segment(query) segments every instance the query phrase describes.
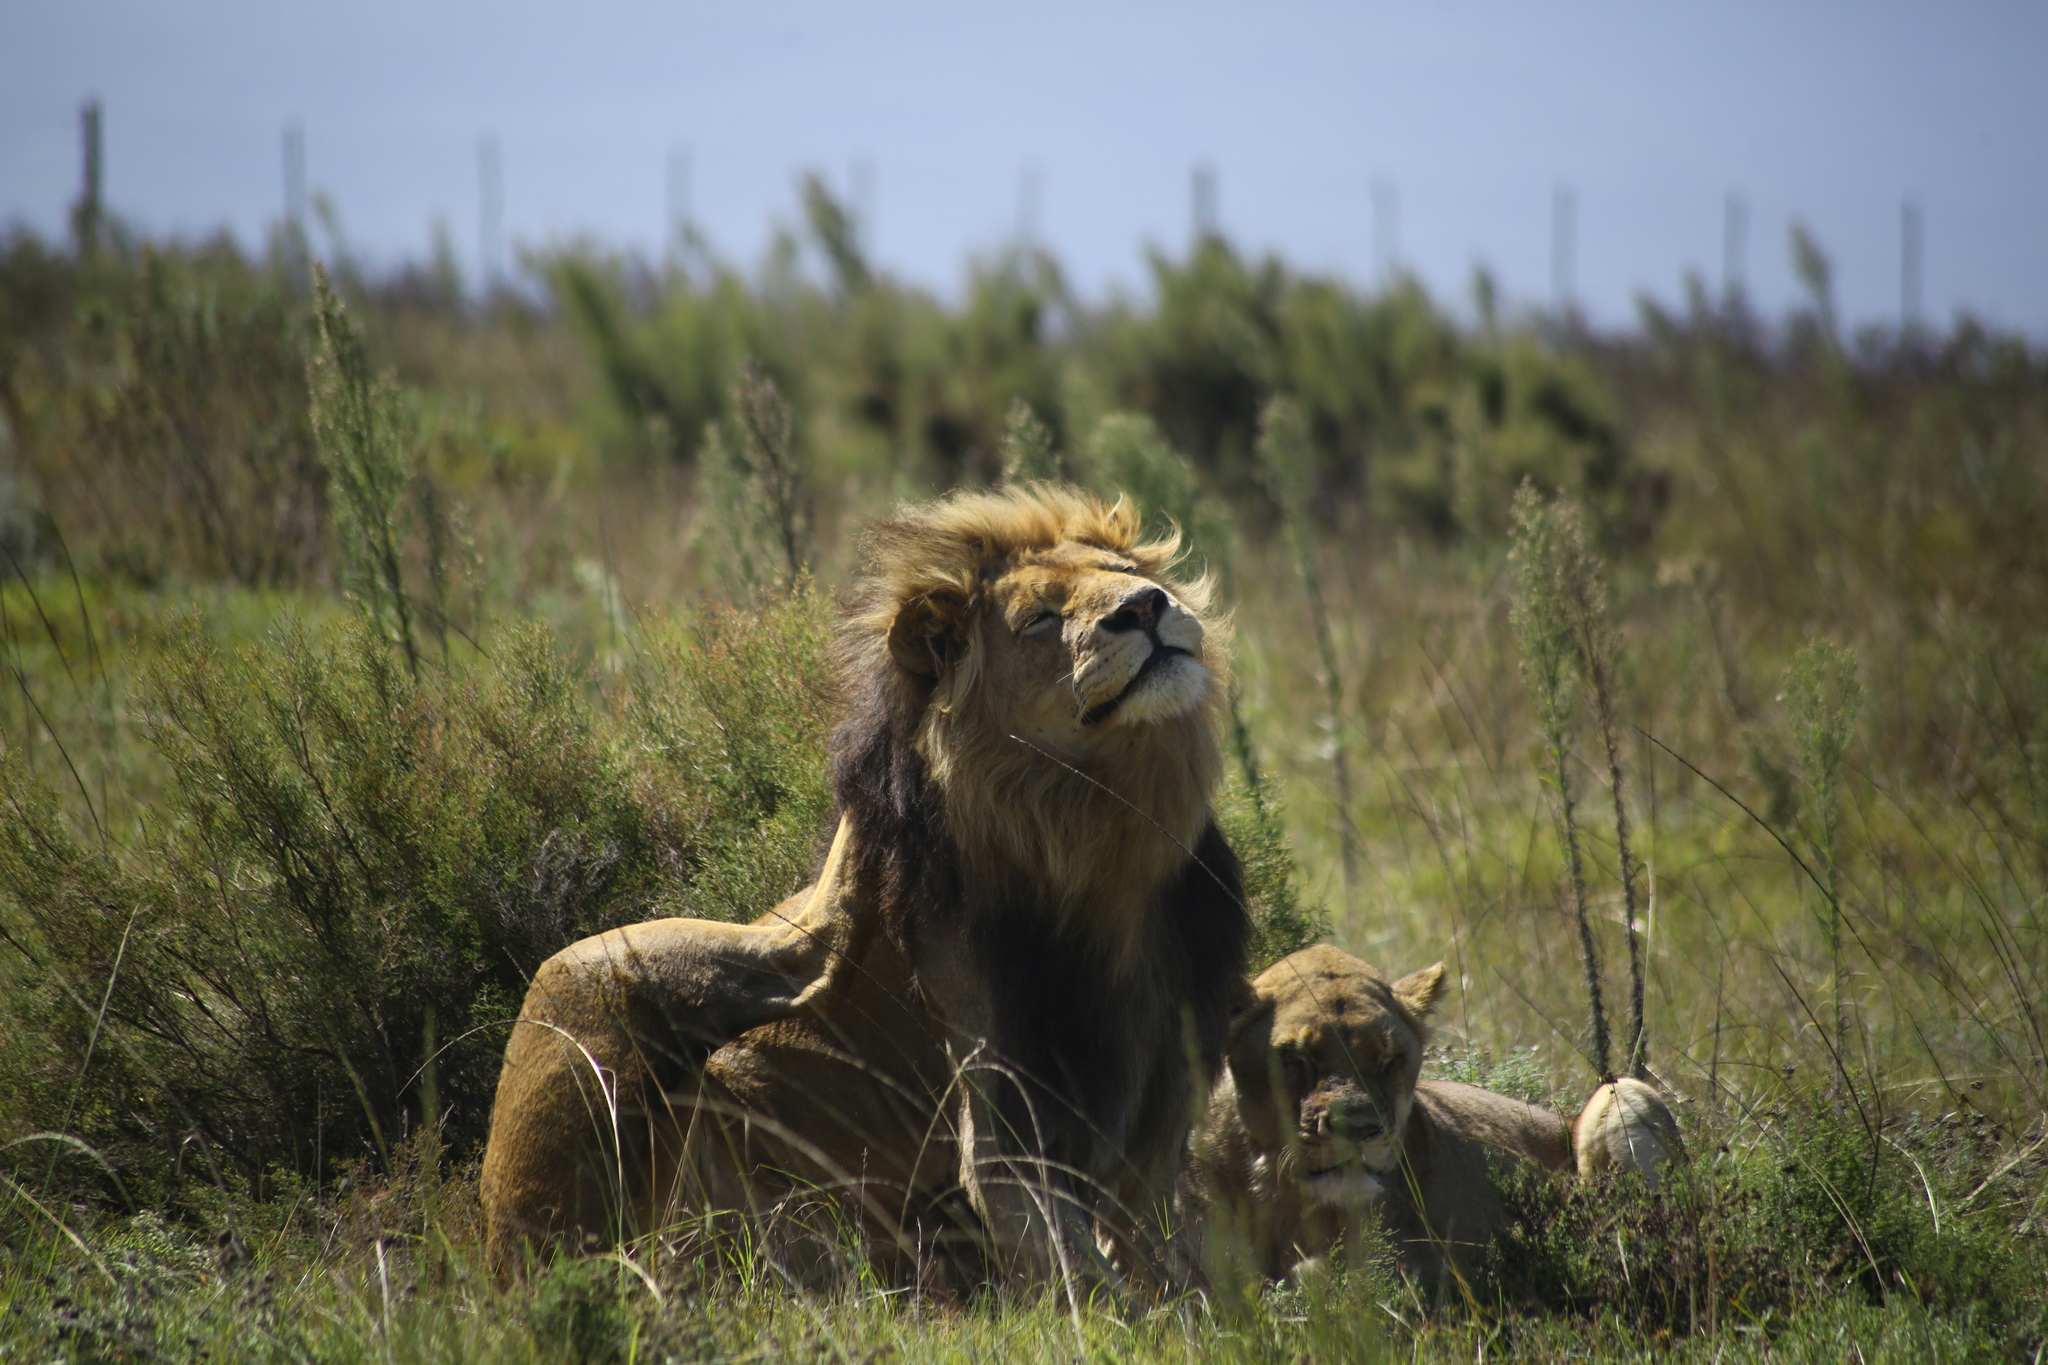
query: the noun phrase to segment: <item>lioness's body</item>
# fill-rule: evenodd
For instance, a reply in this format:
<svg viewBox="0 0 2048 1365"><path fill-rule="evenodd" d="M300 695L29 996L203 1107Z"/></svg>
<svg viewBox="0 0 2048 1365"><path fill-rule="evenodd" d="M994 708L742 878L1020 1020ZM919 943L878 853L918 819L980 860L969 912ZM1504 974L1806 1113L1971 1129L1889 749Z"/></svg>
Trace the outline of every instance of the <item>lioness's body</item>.
<svg viewBox="0 0 2048 1365"><path fill-rule="evenodd" d="M493 1264L510 1271L530 1246L608 1244L694 1214L751 1216L770 1239L795 1226L789 1269L807 1275L848 1231L948 1276L1109 1274L1095 1246L1105 1239L1127 1269L1153 1268L1156 1215L1169 1198L1199 1072L1217 1063L1246 934L1236 861L1207 810L1220 767L1212 723L1217 658L1194 612L1159 585L1172 544L1137 545L1135 512L1044 488L1028 494L961 496L879 526L843 651L852 709L834 741L838 832L817 883L750 926L662 920L572 944L538 972L507 1051L482 1188Z"/></svg>
<svg viewBox="0 0 2048 1365"><path fill-rule="evenodd" d="M1392 1240L1404 1270L1426 1282L1438 1281L1448 1266L1466 1273L1506 1223L1491 1171L1501 1161L1527 1161L1546 1171L1566 1171L1574 1160L1573 1129L1551 1111L1460 1082L1418 1079L1427 1018L1442 988L1441 965L1389 983L1372 965L1326 944L1283 958L1253 982L1251 1001L1234 1024L1229 1054L1195 1140L1190 1195L1201 1253L1212 1279L1225 1280L1239 1267L1275 1279L1322 1259L1376 1221ZM1649 1152L1637 1116L1655 1112L1669 1125L1669 1110L1640 1082L1625 1081L1619 1103L1597 1092L1580 1127L1623 1151ZM1676 1149L1676 1124L1670 1124L1665 1152Z"/></svg>
<svg viewBox="0 0 2048 1365"><path fill-rule="evenodd" d="M1463 1083L1428 1079L1418 1082L1415 1105L1403 1134L1401 1165L1387 1177L1378 1214L1405 1267L1425 1280L1438 1276L1446 1257L1466 1269L1507 1225L1506 1212L1493 1184L1492 1169L1502 1161L1529 1160L1548 1172L1568 1169L1572 1158L1568 1125L1552 1111Z"/></svg>
<svg viewBox="0 0 2048 1365"><path fill-rule="evenodd" d="M1446 1251L1462 1262L1488 1244L1505 1226L1505 1214L1488 1169L1502 1159L1530 1159L1546 1170L1563 1170L1571 1161L1570 1136L1564 1120L1553 1112L1460 1082L1426 1079L1418 1082L1391 1171L1355 1170L1317 1186L1299 1176L1282 1154L1259 1150L1242 1125L1223 1118L1206 1148L1208 1197L1223 1239L1209 1255L1246 1258L1258 1274L1278 1280L1346 1245L1353 1245L1375 1219L1391 1238L1404 1268L1427 1280L1437 1277ZM1227 1080L1217 1096L1226 1105L1235 1101Z"/></svg>

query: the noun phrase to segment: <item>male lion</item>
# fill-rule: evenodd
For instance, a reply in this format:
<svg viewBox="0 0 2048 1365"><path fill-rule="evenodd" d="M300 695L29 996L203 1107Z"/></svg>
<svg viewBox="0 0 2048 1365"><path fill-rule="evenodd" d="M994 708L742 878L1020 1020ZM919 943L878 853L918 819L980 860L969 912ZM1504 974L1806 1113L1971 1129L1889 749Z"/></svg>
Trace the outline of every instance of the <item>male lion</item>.
<svg viewBox="0 0 2048 1365"><path fill-rule="evenodd" d="M1363 1219L1377 1217L1392 1239L1404 1269L1427 1282L1439 1279L1447 1260L1463 1271L1505 1225L1506 1213L1489 1177L1488 1164L1504 1156L1560 1171L1572 1161L1573 1135L1561 1116L1461 1082L1418 1079L1429 1015L1444 989L1442 963L1389 982L1369 963L1326 944L1286 956L1252 982L1251 997L1233 1023L1226 1063L1196 1137L1187 1201L1211 1225L1190 1230L1213 1275L1234 1255L1247 1256L1255 1272L1277 1279L1322 1259ZM1655 1091L1633 1080L1600 1087L1579 1124L1599 1144L1604 1157L1581 1160L1582 1171L1622 1166L1637 1152L1654 1179L1656 1161L1678 1153L1676 1127Z"/></svg>
<svg viewBox="0 0 2048 1365"><path fill-rule="evenodd" d="M675 918L626 927L570 945L538 969L508 1046L481 1180L490 1257L504 1274L533 1247L611 1245L690 1215L751 1219L799 1276L823 1274L837 1235L852 1230L898 1268L947 1279L1113 1277L1097 1238L1124 1271L1157 1271L1159 1211L1169 1202L1200 1072L1217 1068L1248 937L1238 862L1209 812L1221 765L1213 723L1222 653L1201 619L1208 584L1171 581L1178 538L1141 543L1137 512L1066 487L956 494L873 525L839 650L849 709L832 743L837 829L817 881L748 926Z"/></svg>

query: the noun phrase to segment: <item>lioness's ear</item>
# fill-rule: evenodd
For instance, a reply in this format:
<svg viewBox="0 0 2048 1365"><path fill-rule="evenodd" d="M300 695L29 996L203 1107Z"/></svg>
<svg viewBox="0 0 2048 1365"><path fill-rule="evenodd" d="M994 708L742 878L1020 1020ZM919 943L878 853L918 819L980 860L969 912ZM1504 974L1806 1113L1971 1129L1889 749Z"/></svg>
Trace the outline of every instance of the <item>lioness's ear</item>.
<svg viewBox="0 0 2048 1365"><path fill-rule="evenodd" d="M1392 983L1391 988L1393 994L1419 1021L1425 1019L1445 993L1445 966L1440 962L1431 966L1409 974Z"/></svg>
<svg viewBox="0 0 2048 1365"><path fill-rule="evenodd" d="M900 668L917 675L935 677L959 655L963 644L959 632L966 603L958 594L946 591L935 591L908 599L899 608L888 633L889 651Z"/></svg>

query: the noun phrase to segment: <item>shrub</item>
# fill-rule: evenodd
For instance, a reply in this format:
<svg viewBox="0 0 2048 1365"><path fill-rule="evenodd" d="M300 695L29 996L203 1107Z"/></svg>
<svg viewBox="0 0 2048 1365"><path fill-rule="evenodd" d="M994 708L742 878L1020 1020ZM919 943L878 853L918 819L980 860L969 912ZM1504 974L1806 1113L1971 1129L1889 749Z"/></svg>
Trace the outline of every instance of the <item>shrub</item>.
<svg viewBox="0 0 2048 1365"><path fill-rule="evenodd" d="M411 676L391 646L358 617L321 639L289 626L263 645L225 652L190 622L148 672L149 739L176 779L142 846L86 845L12 756L0 764L0 796L11 809L0 838L0 926L21 959L5 1006L19 1044L0 1064L0 1109L22 1128L78 1132L132 1180L181 1171L220 1177L209 1161L259 1179L276 1166L321 1176L337 1159L389 1149L418 1125L439 1123L458 1154L482 1138L501 1048L530 973L572 939L664 910L748 919L803 884L823 836L823 605L805 593L752 615L718 614L654 638L622 706L602 706L540 626L507 631L493 658L471 669Z"/></svg>
<svg viewBox="0 0 2048 1365"><path fill-rule="evenodd" d="M1608 1318L1639 1334L1688 1334L1742 1322L1790 1321L1848 1297L1875 1306L1897 1300L1938 1314L1992 1353L2029 1355L2048 1331L2048 1242L1972 1196L1999 1180L1993 1143L1972 1141L1961 1125L1902 1125L1873 1141L1860 1119L1827 1096L1793 1096L1747 1151L1692 1135L1700 1163L1675 1169L1654 1192L1630 1175L1586 1181L1555 1179L1519 1165L1498 1175L1515 1222L1496 1250L1496 1288L1511 1300L1549 1311Z"/></svg>

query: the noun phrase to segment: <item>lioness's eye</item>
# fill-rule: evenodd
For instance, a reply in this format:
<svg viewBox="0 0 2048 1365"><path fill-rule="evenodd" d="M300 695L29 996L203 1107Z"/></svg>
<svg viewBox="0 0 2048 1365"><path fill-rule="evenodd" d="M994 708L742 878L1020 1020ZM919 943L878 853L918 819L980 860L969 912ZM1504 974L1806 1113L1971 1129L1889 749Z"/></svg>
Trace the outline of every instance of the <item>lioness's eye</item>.
<svg viewBox="0 0 2048 1365"><path fill-rule="evenodd" d="M1029 633L1043 630L1049 625L1062 619L1059 612L1047 609L1036 612L1026 619L1020 629L1020 633Z"/></svg>
<svg viewBox="0 0 2048 1365"><path fill-rule="evenodd" d="M1384 1073L1390 1074L1399 1070L1404 1060L1402 1054L1396 1053L1389 1056L1383 1064L1382 1069Z"/></svg>

